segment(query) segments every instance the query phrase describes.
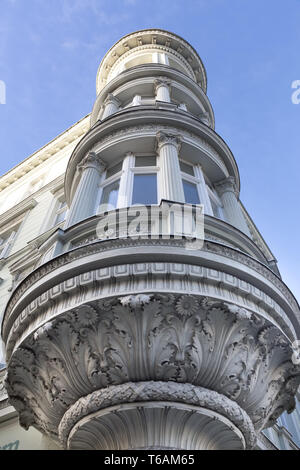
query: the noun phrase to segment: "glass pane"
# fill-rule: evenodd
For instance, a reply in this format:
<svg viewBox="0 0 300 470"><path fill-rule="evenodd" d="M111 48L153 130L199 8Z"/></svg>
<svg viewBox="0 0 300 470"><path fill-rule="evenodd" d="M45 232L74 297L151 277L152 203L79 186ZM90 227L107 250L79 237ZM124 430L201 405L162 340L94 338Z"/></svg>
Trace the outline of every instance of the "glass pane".
<svg viewBox="0 0 300 470"><path fill-rule="evenodd" d="M117 164L107 169L106 174L106 178L108 178L113 175L121 171L122 167L122 161Z"/></svg>
<svg viewBox="0 0 300 470"><path fill-rule="evenodd" d="M220 218L219 207L212 199L211 197L210 200L212 208L213 213L216 218Z"/></svg>
<svg viewBox="0 0 300 470"><path fill-rule="evenodd" d="M0 247L3 247L8 241L10 235L11 234L7 233L0 236Z"/></svg>
<svg viewBox="0 0 300 470"><path fill-rule="evenodd" d="M216 218L219 218L225 221L223 212L222 207L219 206L211 197L210 200L212 208L213 213Z"/></svg>
<svg viewBox="0 0 300 470"><path fill-rule="evenodd" d="M61 209L66 208L67 204L66 205L66 201L63 201L59 202L59 204L58 211L63 210Z"/></svg>
<svg viewBox="0 0 300 470"><path fill-rule="evenodd" d="M65 208L65 210L60 211L57 215L55 221L54 225L55 225L63 221L64 219L65 221L66 211L67 213L67 208Z"/></svg>
<svg viewBox="0 0 300 470"><path fill-rule="evenodd" d="M193 166L186 163L182 161L179 161L181 171L193 176L194 176L194 171Z"/></svg>
<svg viewBox="0 0 300 470"><path fill-rule="evenodd" d="M157 204L157 174L135 174L134 177L133 193L132 200L132 204L140 204L144 205L151 204Z"/></svg>
<svg viewBox="0 0 300 470"><path fill-rule="evenodd" d="M188 182L189 181L183 180L183 186L185 198L185 202L187 203L194 204L200 204L200 201L196 184Z"/></svg>
<svg viewBox="0 0 300 470"><path fill-rule="evenodd" d="M103 190L100 204L108 204L115 208L116 208L117 204L118 195L120 179L104 187Z"/></svg>
<svg viewBox="0 0 300 470"><path fill-rule="evenodd" d="M154 166L156 166L156 156L136 156L135 159L135 167Z"/></svg>

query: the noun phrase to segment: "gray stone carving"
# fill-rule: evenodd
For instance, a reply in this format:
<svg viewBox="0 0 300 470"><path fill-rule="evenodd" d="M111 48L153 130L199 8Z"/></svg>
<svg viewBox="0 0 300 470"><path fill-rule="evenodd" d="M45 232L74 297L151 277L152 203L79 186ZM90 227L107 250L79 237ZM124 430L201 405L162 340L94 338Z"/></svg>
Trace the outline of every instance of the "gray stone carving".
<svg viewBox="0 0 300 470"><path fill-rule="evenodd" d="M7 380L7 389L11 402L19 412L21 424L26 428L32 425L56 438L61 419L68 409L81 398L95 391L111 386L147 380L175 382L203 387L212 390L236 402L249 416L257 431L274 423L278 415L285 409L292 411L294 404L294 396L300 381L300 368L291 363L292 348L286 337L270 322L235 305L199 296L156 293L149 295L129 296L87 303L62 314L56 319L47 323L30 336L16 349L11 357Z"/></svg>

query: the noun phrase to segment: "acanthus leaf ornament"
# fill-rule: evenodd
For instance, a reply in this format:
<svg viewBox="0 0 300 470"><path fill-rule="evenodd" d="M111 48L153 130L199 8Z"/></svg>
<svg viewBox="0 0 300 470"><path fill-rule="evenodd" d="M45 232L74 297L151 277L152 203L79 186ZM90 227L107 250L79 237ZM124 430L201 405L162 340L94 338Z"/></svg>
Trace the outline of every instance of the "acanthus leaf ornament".
<svg viewBox="0 0 300 470"><path fill-rule="evenodd" d="M293 395L300 381L300 368L291 364L290 359L293 350L275 327L268 323L262 324L244 310L232 304L188 294L146 294L135 296L126 296L88 303L72 310L39 328L12 356L8 372L7 389L11 401L20 413L22 423L27 427L32 424L55 436L62 415L79 399L95 390L132 381L147 380L168 380L200 386L222 393L239 404L253 420L256 428L260 429L270 424L281 408L290 411L293 405Z"/></svg>

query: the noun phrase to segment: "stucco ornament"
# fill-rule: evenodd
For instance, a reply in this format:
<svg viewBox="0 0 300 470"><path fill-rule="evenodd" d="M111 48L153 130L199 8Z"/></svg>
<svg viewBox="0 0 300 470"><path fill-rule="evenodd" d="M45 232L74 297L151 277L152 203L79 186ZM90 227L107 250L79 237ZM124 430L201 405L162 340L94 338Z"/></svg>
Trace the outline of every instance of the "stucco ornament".
<svg viewBox="0 0 300 470"><path fill-rule="evenodd" d="M248 415L256 431L269 426L283 410L292 411L294 404L294 395L300 381L300 367L290 362L293 350L285 336L270 322L233 304L190 294L181 295L162 293L149 293L90 302L62 314L33 333L15 350L10 361L6 385L11 404L19 411L21 424L26 428L32 425L56 438L62 418L74 404L95 391L101 396L101 390L130 382L157 381L165 383L171 382L213 390L232 401ZM111 402L105 402L107 407L111 406L117 401L111 388ZM163 392L159 398L167 402L172 398ZM61 438L65 444L65 435Z"/></svg>

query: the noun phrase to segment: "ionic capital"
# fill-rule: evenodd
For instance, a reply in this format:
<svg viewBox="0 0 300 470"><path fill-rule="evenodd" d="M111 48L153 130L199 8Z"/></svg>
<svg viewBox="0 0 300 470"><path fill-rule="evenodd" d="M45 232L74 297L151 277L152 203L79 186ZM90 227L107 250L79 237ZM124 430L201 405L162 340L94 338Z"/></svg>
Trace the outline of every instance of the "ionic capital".
<svg viewBox="0 0 300 470"><path fill-rule="evenodd" d="M172 145L176 147L178 153L179 153L181 145L181 140L182 142L181 136L178 134L170 134L162 132L158 132L156 135L157 145L158 152L164 145Z"/></svg>
<svg viewBox="0 0 300 470"><path fill-rule="evenodd" d="M232 176L230 176L220 181L215 184L215 186L220 196L227 192L231 192L237 195L237 190L235 180L236 179Z"/></svg>
<svg viewBox="0 0 300 470"><path fill-rule="evenodd" d="M109 104L113 104L117 107L119 107L121 103L118 98L115 97L112 93L108 93L108 94L103 103L105 107L106 106Z"/></svg>
<svg viewBox="0 0 300 470"><path fill-rule="evenodd" d="M154 87L155 93L157 93L157 89L162 86L167 87L169 90L170 91L171 84L171 80L167 78L163 77L161 77L156 79L155 79L154 83Z"/></svg>
<svg viewBox="0 0 300 470"><path fill-rule="evenodd" d="M88 168L92 168L96 169L99 173L102 173L106 167L106 165L99 157L96 153L97 152L90 151L78 165L77 168L79 172L82 172Z"/></svg>

